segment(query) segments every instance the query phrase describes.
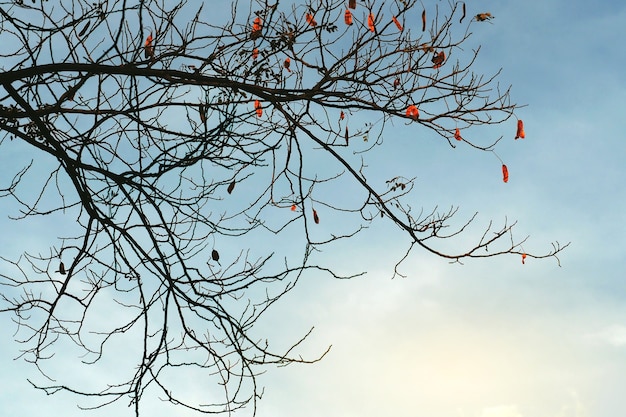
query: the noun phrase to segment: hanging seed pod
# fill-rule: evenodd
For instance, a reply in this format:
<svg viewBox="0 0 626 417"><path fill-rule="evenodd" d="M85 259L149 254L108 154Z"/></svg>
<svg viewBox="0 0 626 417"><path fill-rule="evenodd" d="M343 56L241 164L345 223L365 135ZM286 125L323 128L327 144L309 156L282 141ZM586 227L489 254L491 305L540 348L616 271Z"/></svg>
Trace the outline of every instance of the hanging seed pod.
<svg viewBox="0 0 626 417"><path fill-rule="evenodd" d="M356 8L356 0L349 0L349 8L354 9Z"/></svg>
<svg viewBox="0 0 626 417"><path fill-rule="evenodd" d="M421 16L422 22L422 31L425 31L426 27L426 10L424 9Z"/></svg>
<svg viewBox="0 0 626 417"><path fill-rule="evenodd" d="M459 127L458 129L457 127L455 131L454 138L458 141L462 141L463 138L462 137L460 133Z"/></svg>
<svg viewBox="0 0 626 417"><path fill-rule="evenodd" d="M219 258L220 258L219 254L217 250L213 249L211 255L213 261L219 262Z"/></svg>
<svg viewBox="0 0 626 417"><path fill-rule="evenodd" d="M438 52L435 52L433 57L430 62L433 62L433 69L437 69L441 67L445 60L445 53L442 51Z"/></svg>
<svg viewBox="0 0 626 417"><path fill-rule="evenodd" d="M406 111L406 115L414 120L417 120L419 116L419 112L418 108L414 105L409 105Z"/></svg>
<svg viewBox="0 0 626 417"><path fill-rule="evenodd" d="M345 141L347 147L349 144L349 135L348 128L346 125L345 130Z"/></svg>
<svg viewBox="0 0 626 417"><path fill-rule="evenodd" d="M65 267L63 262L60 262L59 266L59 270L58 272L63 275L66 275L66 272Z"/></svg>
<svg viewBox="0 0 626 417"><path fill-rule="evenodd" d="M394 16L392 16L392 20L400 32L404 31L403 30L403 27L396 17Z"/></svg>
<svg viewBox="0 0 626 417"><path fill-rule="evenodd" d="M297 207L296 204L293 204L290 209L292 210L290 211L296 211Z"/></svg>
<svg viewBox="0 0 626 417"><path fill-rule="evenodd" d="M259 100L255 100L254 105L257 117L262 117L263 111L262 106Z"/></svg>
<svg viewBox="0 0 626 417"><path fill-rule="evenodd" d="M369 29L371 32L375 32L375 18L373 13L370 13L368 16L368 25Z"/></svg>
<svg viewBox="0 0 626 417"><path fill-rule="evenodd" d="M315 209L313 209L313 214L314 222L317 224L319 224L320 220L317 213Z"/></svg>
<svg viewBox="0 0 626 417"><path fill-rule="evenodd" d="M507 183L509 179L509 175L507 166L504 163L502 166L503 182Z"/></svg>
<svg viewBox="0 0 626 417"><path fill-rule="evenodd" d="M151 32L146 39L144 46L144 55L146 59L152 59L154 56L154 52L153 37Z"/></svg>
<svg viewBox="0 0 626 417"><path fill-rule="evenodd" d="M227 189L228 194L231 194L234 189L236 184L236 180L234 178L233 180L229 185Z"/></svg>
<svg viewBox="0 0 626 417"><path fill-rule="evenodd" d="M252 52L252 59L255 60L258 58L259 53L258 48L254 48Z"/></svg>
<svg viewBox="0 0 626 417"><path fill-rule="evenodd" d="M203 124L206 124L207 121L206 116L206 109L204 105L203 104L199 104L198 110L200 119Z"/></svg>
<svg viewBox="0 0 626 417"><path fill-rule="evenodd" d="M88 20L85 25L83 27L78 34L79 37L81 37L86 34L88 27L89 29L90 23Z"/></svg>
<svg viewBox="0 0 626 417"><path fill-rule="evenodd" d="M480 22L489 20L493 18L493 17L490 12L486 12L484 13L480 13L475 16L475 20Z"/></svg>
<svg viewBox="0 0 626 417"><path fill-rule="evenodd" d="M256 39L260 37L261 36L262 28L262 20L257 16L254 20L250 37L252 38L250 39Z"/></svg>
<svg viewBox="0 0 626 417"><path fill-rule="evenodd" d="M315 20L313 15L309 13L307 13L305 17L306 18L306 22L312 27L316 27L317 26L317 22Z"/></svg>
<svg viewBox="0 0 626 417"><path fill-rule="evenodd" d="M515 139L521 138L523 139L525 138L525 134L523 122L521 119L517 121L517 130L516 134Z"/></svg>
<svg viewBox="0 0 626 417"><path fill-rule="evenodd" d="M352 14L349 9L346 9L344 16L344 21L346 25L352 25L353 23L353 19Z"/></svg>
<svg viewBox="0 0 626 417"><path fill-rule="evenodd" d="M522 264L525 264L525 260L527 256L526 253L523 253L522 256Z"/></svg>
<svg viewBox="0 0 626 417"><path fill-rule="evenodd" d="M290 59L291 58L287 57L284 62L283 65L284 68L289 72L291 72L290 65Z"/></svg>

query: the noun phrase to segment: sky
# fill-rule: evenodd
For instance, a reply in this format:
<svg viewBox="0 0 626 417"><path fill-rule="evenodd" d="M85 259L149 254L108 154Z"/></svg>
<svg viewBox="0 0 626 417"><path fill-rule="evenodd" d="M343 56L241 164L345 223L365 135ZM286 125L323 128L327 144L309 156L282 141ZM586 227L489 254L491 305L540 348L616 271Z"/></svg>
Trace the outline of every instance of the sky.
<svg viewBox="0 0 626 417"><path fill-rule="evenodd" d="M622 128L626 90L626 56L621 45L626 36L626 4L617 0L597 1L593 7L583 0L533 0L518 2L484 0L479 6L496 16L491 22L472 26L472 42L483 45L477 69L489 72L502 68L501 82L512 85L514 101L528 105L516 112L526 125L526 140L502 142L497 150L512 172L508 185L492 174L492 155L455 153L446 145L428 147L429 154L398 162L398 170L415 171L417 186L429 203L459 204L464 215L480 212L479 221L518 219L518 233L530 234L529 246L547 249L553 240L572 244L560 255L561 267L553 259L528 261L523 266L517 256L453 264L416 250L401 268L406 278L391 278L394 265L405 247L398 236L379 225L361 234L340 252L327 254L340 268L366 270L368 275L351 280L334 280L325 276L308 276L266 316L267 333L285 341L315 325L315 330L303 353L316 356L332 344L331 352L319 363L271 369L259 379L266 389L257 411L257 416L402 417L621 417L626 406L623 391L626 386L626 224L626 138ZM0 346L0 414L26 417L123 415L124 405L86 413L76 409L76 398L66 395L48 396L31 388L26 379L36 377L36 370L16 358L20 346L12 340L13 327L8 316L0 316L2 339ZM21 233L20 242L37 241L42 223L19 227L0 216L0 246L3 252L17 253L11 234ZM184 410L173 412L158 401L145 407L154 416L188 416ZM510 136L509 126L495 126L495 133Z"/></svg>

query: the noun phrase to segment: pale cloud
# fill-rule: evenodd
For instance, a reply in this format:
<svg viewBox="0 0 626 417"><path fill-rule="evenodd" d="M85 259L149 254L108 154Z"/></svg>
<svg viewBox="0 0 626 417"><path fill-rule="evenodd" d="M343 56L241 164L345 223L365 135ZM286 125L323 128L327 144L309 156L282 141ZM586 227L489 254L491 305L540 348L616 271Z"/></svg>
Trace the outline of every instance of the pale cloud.
<svg viewBox="0 0 626 417"><path fill-rule="evenodd" d="M480 417L523 417L516 405L497 405L499 406L489 407L484 409L480 415Z"/></svg>
<svg viewBox="0 0 626 417"><path fill-rule="evenodd" d="M587 334L585 337L595 343L606 344L616 347L621 347L626 346L626 326L619 324L615 324L607 326L599 331Z"/></svg>

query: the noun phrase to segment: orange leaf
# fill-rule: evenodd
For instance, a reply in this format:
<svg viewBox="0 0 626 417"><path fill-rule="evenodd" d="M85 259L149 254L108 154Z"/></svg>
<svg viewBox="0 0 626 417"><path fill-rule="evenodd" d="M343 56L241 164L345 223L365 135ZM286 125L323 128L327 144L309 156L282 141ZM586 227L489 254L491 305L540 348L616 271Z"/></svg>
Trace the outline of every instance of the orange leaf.
<svg viewBox="0 0 626 417"><path fill-rule="evenodd" d="M257 117L261 117L263 113L262 106L259 100L255 100L254 105Z"/></svg>
<svg viewBox="0 0 626 417"><path fill-rule="evenodd" d="M308 13L306 15L306 20L308 24L312 27L318 26L317 25L317 23L314 18L312 14Z"/></svg>
<svg viewBox="0 0 626 417"><path fill-rule="evenodd" d="M289 72L291 72L290 65L290 59L291 58L287 57L284 62L283 65L285 69Z"/></svg>
<svg viewBox="0 0 626 417"><path fill-rule="evenodd" d="M406 115L414 120L417 120L419 116L419 112L418 108L414 105L409 105L406 111Z"/></svg>
<svg viewBox="0 0 626 417"><path fill-rule="evenodd" d="M422 31L425 31L426 27L426 10L424 9L421 16L422 20Z"/></svg>
<svg viewBox="0 0 626 417"><path fill-rule="evenodd" d="M484 21L489 20L493 18L491 14L492 13L486 12L485 13L481 13L476 15L475 17L476 21Z"/></svg>
<svg viewBox="0 0 626 417"><path fill-rule="evenodd" d="M233 180L230 184L227 189L228 194L231 194L235 187L236 183L236 182L233 178Z"/></svg>
<svg viewBox="0 0 626 417"><path fill-rule="evenodd" d="M434 63L433 68L436 69L440 68L443 64L445 60L445 54L442 50L441 52L435 52L433 57L430 61Z"/></svg>
<svg viewBox="0 0 626 417"><path fill-rule="evenodd" d="M340 120L344 120L345 116L345 113L342 111L340 111Z"/></svg>
<svg viewBox="0 0 626 417"><path fill-rule="evenodd" d="M352 13L351 13L349 9L346 9L344 16L344 20L347 26L348 25L352 25L353 23Z"/></svg>
<svg viewBox="0 0 626 417"><path fill-rule="evenodd" d="M255 39L261 36L262 26L262 20L258 16L254 19L251 34L251 39Z"/></svg>
<svg viewBox="0 0 626 417"><path fill-rule="evenodd" d="M525 260L527 256L524 252L522 255L522 264L525 264Z"/></svg>
<svg viewBox="0 0 626 417"><path fill-rule="evenodd" d="M403 31L403 28L401 24L394 15L393 17L392 15L392 20L395 24L399 31Z"/></svg>
<svg viewBox="0 0 626 417"><path fill-rule="evenodd" d="M502 166L503 180L503 182L507 183L509 179L509 175L507 166L504 163Z"/></svg>
<svg viewBox="0 0 626 417"><path fill-rule="evenodd" d="M458 141L462 141L463 139L460 133L459 127L458 129L457 127L455 131L454 138Z"/></svg>
<svg viewBox="0 0 626 417"><path fill-rule="evenodd" d="M297 207L294 203L291 207L291 211L296 211Z"/></svg>
<svg viewBox="0 0 626 417"><path fill-rule="evenodd" d="M517 123L517 130L516 134L515 139L521 138L524 139L525 137L525 133L523 123L524 122L520 119Z"/></svg>
<svg viewBox="0 0 626 417"><path fill-rule="evenodd" d="M370 13L368 16L368 25L369 29L371 32L375 32L375 27L374 22L375 24L375 18L373 13Z"/></svg>
<svg viewBox="0 0 626 417"><path fill-rule="evenodd" d="M258 48L254 48L252 52L252 59L255 60L258 58L259 53Z"/></svg>
<svg viewBox="0 0 626 417"><path fill-rule="evenodd" d="M313 214L314 222L317 224L319 224L320 220L317 213L315 209L313 209Z"/></svg>
<svg viewBox="0 0 626 417"><path fill-rule="evenodd" d="M354 9L356 8L356 0L349 0L349 8Z"/></svg>

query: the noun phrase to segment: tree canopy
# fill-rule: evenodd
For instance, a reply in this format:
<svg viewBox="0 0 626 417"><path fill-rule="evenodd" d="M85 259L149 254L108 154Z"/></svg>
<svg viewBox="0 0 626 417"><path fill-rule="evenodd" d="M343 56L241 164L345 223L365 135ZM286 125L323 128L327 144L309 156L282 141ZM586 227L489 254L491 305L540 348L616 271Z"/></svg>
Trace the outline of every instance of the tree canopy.
<svg viewBox="0 0 626 417"><path fill-rule="evenodd" d="M227 413L255 403L262 393L256 377L268 365L318 361L325 354L303 359L297 352L306 332L287 348L277 348L253 331L256 321L309 270L344 279L364 273L358 269L345 276L316 256L320 250L364 232L375 221L403 232L407 251L399 254L394 276L402 275L401 263L417 249L454 262L504 255L532 258L556 257L564 247L557 242L543 253L524 250L526 239L513 236L515 223L487 224L478 235L466 235L476 216L459 220L458 208L415 207L415 177L395 176L384 178L368 169L382 147L392 147L396 133L435 137L462 152L492 152L506 182L509 170L494 150L501 140L524 139L524 128L507 89L499 87L497 68L489 75L472 71L481 48L465 48L474 29L495 17L464 2L373 1L333 0L229 2L226 12L207 2L129 1L125 0L0 1L0 145L5 149L29 149L30 163L9 165L14 173L0 182L0 196L17 208L11 215L23 223L37 218L69 225L47 253L25 253L18 259L2 258L3 311L13 312L25 359L34 363L51 380L33 384L50 393L64 390L101 400L94 407L129 398L137 416L147 387L159 391L159 398L205 413ZM107 363L114 344L125 343L133 364L103 386L65 383L61 375L47 375L46 365L63 346L77 348L86 363ZM222 390L222 397L195 403L169 382L176 373L200 376ZM479 127L510 123L511 137L487 137Z"/></svg>

